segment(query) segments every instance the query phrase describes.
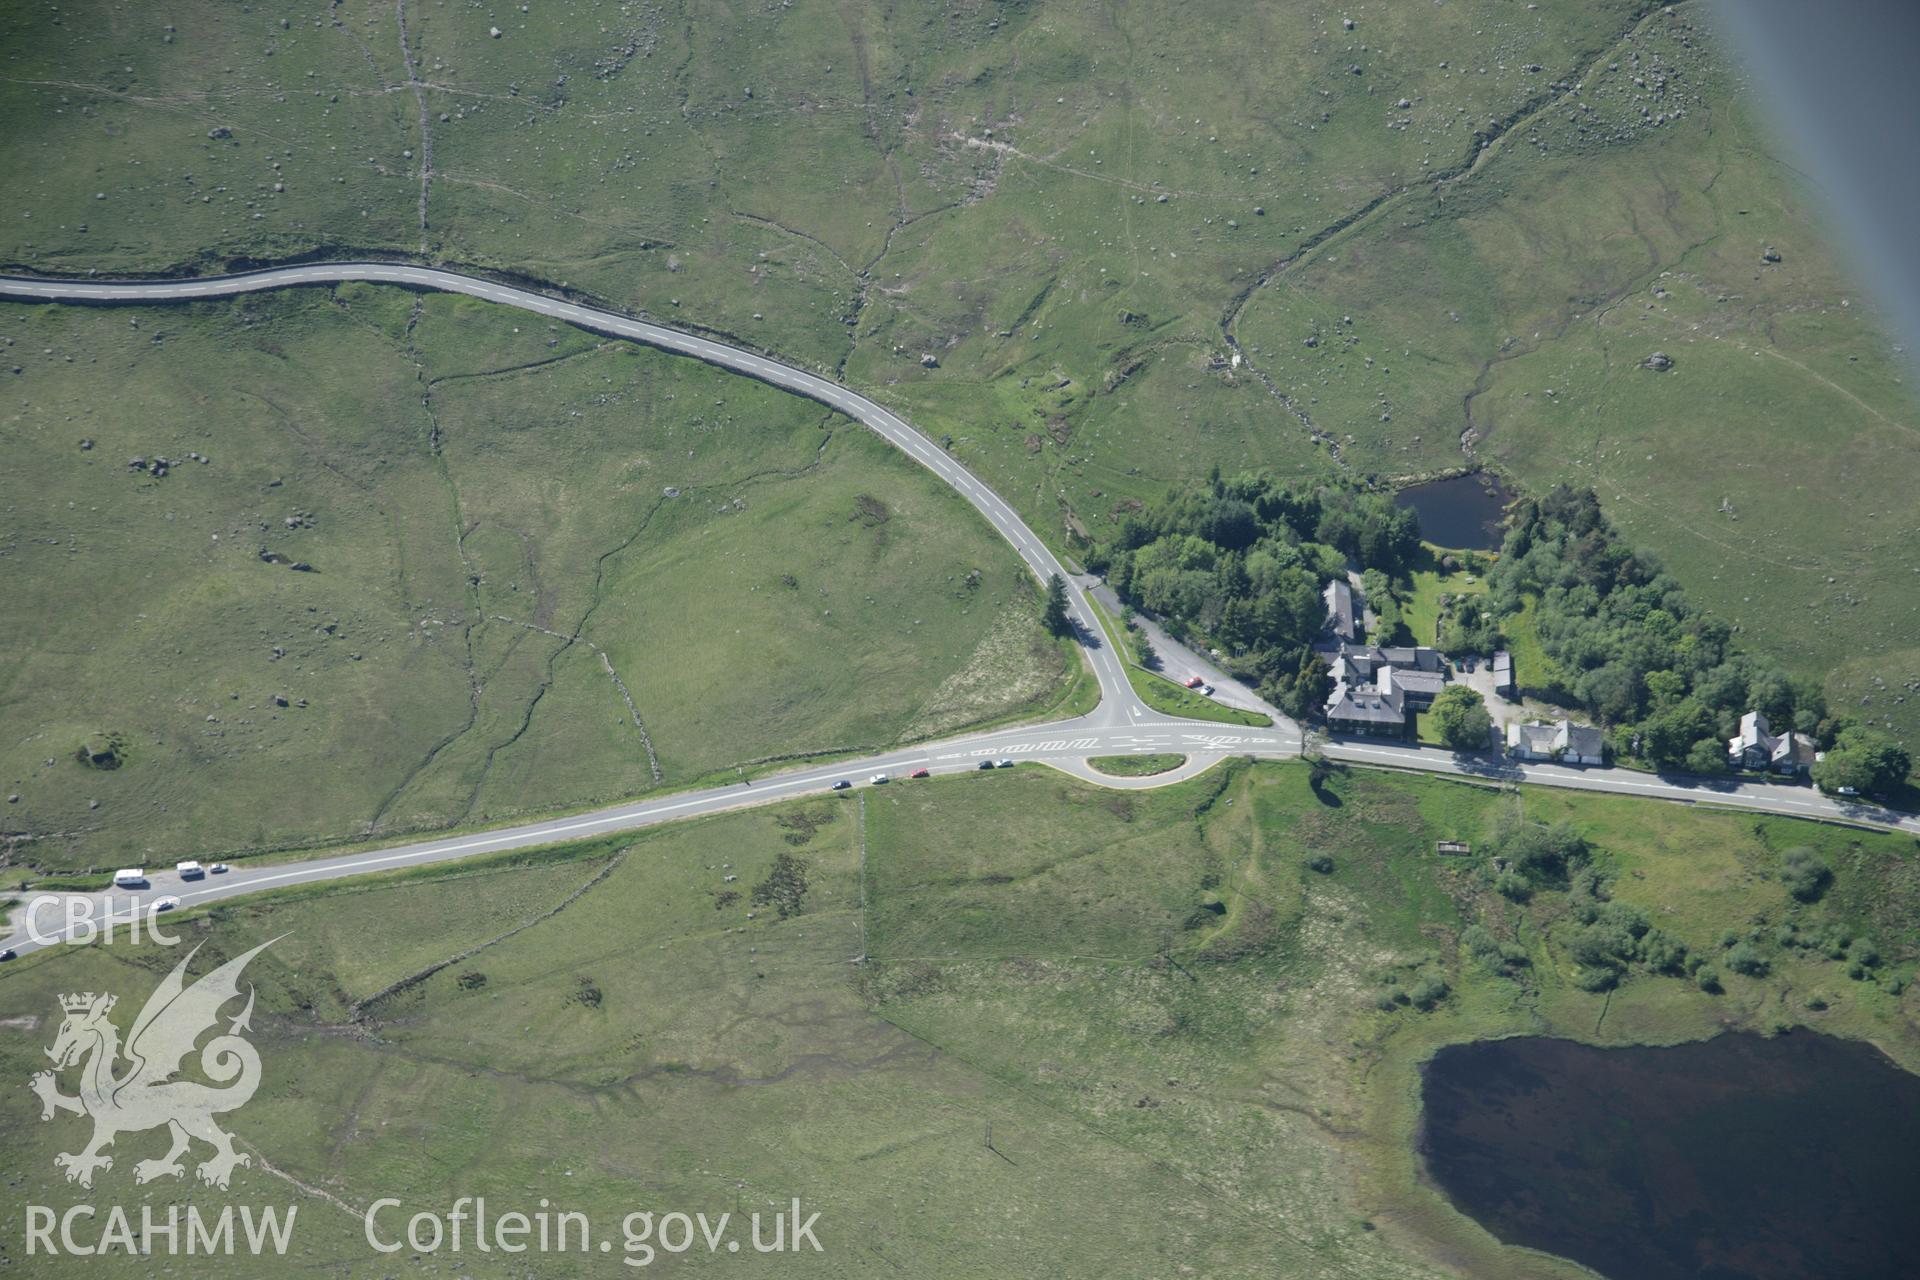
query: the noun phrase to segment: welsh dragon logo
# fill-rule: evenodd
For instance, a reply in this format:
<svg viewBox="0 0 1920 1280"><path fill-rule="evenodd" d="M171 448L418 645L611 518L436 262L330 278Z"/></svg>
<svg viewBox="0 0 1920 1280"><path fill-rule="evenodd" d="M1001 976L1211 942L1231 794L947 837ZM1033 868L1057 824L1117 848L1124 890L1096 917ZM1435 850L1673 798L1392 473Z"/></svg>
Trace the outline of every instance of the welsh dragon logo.
<svg viewBox="0 0 1920 1280"><path fill-rule="evenodd" d="M48 1055L55 1069L33 1075L30 1084L42 1101L44 1121L63 1111L92 1118L95 1127L91 1140L80 1152L56 1154L55 1163L70 1181L91 1188L96 1170L113 1168L112 1157L102 1153L120 1134L166 1126L172 1145L164 1157L139 1161L134 1168L136 1183L184 1174L181 1159L196 1138L214 1147L214 1155L196 1167L200 1181L224 1189L235 1167L250 1165L251 1157L234 1150L232 1137L215 1123L214 1116L236 1110L252 1098L262 1077L258 1052L240 1033L249 1029L255 994L249 984L246 1005L227 1027L199 1048L199 1069L212 1084L175 1078L205 1031L218 1028L221 1008L238 997L241 971L270 941L241 954L187 988L183 976L198 948L188 954L156 988L136 1018L123 1048L118 1030L109 1019L118 997L90 992L60 997L65 1018ZM78 1096L60 1093L56 1073L80 1067ZM115 1073L123 1058L128 1069Z"/></svg>

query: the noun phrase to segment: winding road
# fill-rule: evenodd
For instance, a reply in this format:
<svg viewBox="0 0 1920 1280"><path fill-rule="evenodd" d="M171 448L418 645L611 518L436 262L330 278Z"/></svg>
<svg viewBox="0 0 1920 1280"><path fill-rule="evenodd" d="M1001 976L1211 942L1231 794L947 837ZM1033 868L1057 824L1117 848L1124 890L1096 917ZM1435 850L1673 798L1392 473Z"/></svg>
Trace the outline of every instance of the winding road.
<svg viewBox="0 0 1920 1280"><path fill-rule="evenodd" d="M240 866L225 874L186 881L172 871L152 874L147 886L129 895L47 895L34 921L16 910L11 946L22 954L66 939L66 901L86 900L96 919L116 907L121 918L169 895L188 907L259 892L625 831L818 792L840 779L859 781L887 772L902 786L905 773L923 768L936 775L976 771L984 761L1040 762L1111 788L1164 786L1202 771L1228 755L1286 759L1303 751L1302 728L1280 717L1272 728L1247 728L1168 717L1144 705L1130 684L1122 659L1108 642L1087 597L1092 580L1076 579L1006 502L926 436L884 406L826 378L744 348L559 298L536 290L435 268L379 261L288 266L220 277L150 280L59 280L0 277L0 300L106 305L204 300L290 287L369 282L463 294L705 361L820 402L864 424L950 485L986 519L1042 582L1055 573L1067 584L1070 612L1101 693L1099 706L1086 716L1062 722L959 736L838 764L799 768L753 782L668 795L564 818L299 862ZM1672 779L1623 770L1520 763L1376 741L1330 741L1318 748L1328 758L1365 766L1397 768L1717 805L1743 810L1854 823L1920 833L1920 819L1873 806L1836 801L1805 787L1766 781ZM1092 756L1177 752L1187 763L1171 773L1142 778L1104 776L1086 765ZM1254 692L1231 682L1197 655L1177 650L1180 662L1211 677L1232 704L1263 707Z"/></svg>
<svg viewBox="0 0 1920 1280"><path fill-rule="evenodd" d="M291 287L360 282L392 284L469 296L513 307L720 366L817 401L862 423L952 487L990 523L1043 583L1054 573L1067 582L1075 622L1087 636L1101 634L1083 593L1062 564L1007 503L927 437L880 404L830 380L746 349L596 308L579 305L536 291L441 269L376 262L348 262L281 267L228 276L152 281L38 280L0 276L0 298L94 304L146 304L206 300ZM1102 705L1134 699L1119 658L1103 646L1088 650L1102 693Z"/></svg>

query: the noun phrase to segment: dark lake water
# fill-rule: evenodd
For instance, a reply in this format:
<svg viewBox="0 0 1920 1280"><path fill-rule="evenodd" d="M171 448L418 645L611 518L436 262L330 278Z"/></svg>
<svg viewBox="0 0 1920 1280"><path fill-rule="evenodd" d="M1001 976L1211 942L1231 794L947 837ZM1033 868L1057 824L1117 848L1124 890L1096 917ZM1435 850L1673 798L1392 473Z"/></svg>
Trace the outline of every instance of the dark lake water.
<svg viewBox="0 0 1920 1280"><path fill-rule="evenodd" d="M1681 1046L1602 1049L1557 1039L1523 1038L1444 1047L1425 1070L1422 1151L1429 1174L1457 1206L1503 1240L1571 1258L1614 1280L1889 1280L1920 1276L1920 1076L1906 1073L1870 1045L1800 1032L1772 1038L1736 1033Z"/></svg>
<svg viewBox="0 0 1920 1280"><path fill-rule="evenodd" d="M1480 472L1400 489L1394 496L1397 503L1418 513L1423 538L1442 547L1476 550L1498 550L1503 537L1499 525L1505 507L1514 497L1492 477Z"/></svg>

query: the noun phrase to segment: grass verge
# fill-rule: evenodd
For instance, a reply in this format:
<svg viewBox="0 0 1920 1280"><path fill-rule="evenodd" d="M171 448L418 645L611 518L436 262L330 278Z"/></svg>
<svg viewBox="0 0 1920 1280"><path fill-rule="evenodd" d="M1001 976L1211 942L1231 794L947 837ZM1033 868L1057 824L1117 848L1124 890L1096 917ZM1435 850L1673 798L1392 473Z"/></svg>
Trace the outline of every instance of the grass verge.
<svg viewBox="0 0 1920 1280"><path fill-rule="evenodd" d="M1107 641L1120 656L1131 686L1150 708L1171 716L1253 727L1270 727L1273 721L1266 715L1227 706L1156 673L1143 669L1135 660L1130 633L1098 601L1089 596L1089 602L1104 632Z"/></svg>
<svg viewBox="0 0 1920 1280"><path fill-rule="evenodd" d="M1148 754L1093 757L1088 760L1089 766L1105 774L1124 777L1150 776L1169 772L1178 768L1186 762L1187 756L1176 753L1146 753Z"/></svg>

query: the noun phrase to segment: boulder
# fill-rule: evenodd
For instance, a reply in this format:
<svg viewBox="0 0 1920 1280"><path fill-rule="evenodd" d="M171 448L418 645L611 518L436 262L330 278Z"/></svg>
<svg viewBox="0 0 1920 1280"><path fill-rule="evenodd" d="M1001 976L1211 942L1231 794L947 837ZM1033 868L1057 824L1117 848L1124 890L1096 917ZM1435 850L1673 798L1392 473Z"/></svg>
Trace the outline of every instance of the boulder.
<svg viewBox="0 0 1920 1280"><path fill-rule="evenodd" d="M1663 352L1655 351L1642 361L1642 367L1657 372L1664 372L1673 368L1675 363L1672 358Z"/></svg>
<svg viewBox="0 0 1920 1280"><path fill-rule="evenodd" d="M95 769L110 770L119 768L124 761L123 747L119 738L110 732L92 737L83 742L75 753L79 763Z"/></svg>

